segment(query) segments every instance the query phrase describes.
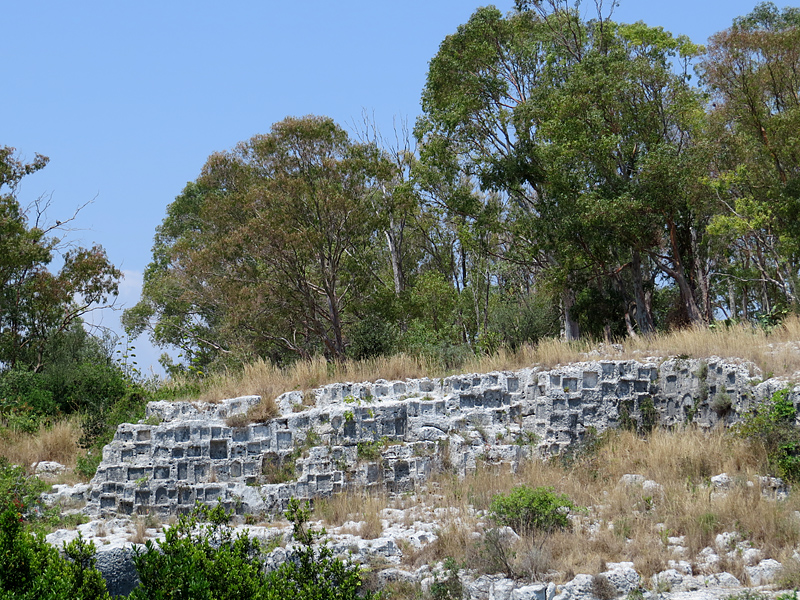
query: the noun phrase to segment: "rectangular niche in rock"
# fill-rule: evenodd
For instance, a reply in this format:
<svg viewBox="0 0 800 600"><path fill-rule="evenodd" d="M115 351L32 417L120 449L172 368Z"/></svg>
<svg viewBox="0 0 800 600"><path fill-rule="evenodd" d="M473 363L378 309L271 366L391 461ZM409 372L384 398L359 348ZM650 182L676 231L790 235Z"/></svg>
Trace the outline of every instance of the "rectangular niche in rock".
<svg viewBox="0 0 800 600"><path fill-rule="evenodd" d="M211 459L227 459L228 457L227 440L223 439L221 440L211 440L209 450Z"/></svg>

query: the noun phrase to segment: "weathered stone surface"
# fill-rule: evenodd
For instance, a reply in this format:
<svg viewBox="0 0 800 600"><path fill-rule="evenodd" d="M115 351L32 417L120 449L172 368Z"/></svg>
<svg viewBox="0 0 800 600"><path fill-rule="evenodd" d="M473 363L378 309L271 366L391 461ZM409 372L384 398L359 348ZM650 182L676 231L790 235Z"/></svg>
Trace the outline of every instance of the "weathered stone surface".
<svg viewBox="0 0 800 600"><path fill-rule="evenodd" d="M66 466L55 461L41 461L35 464L34 473L40 478L46 480L55 478L66 470Z"/></svg>
<svg viewBox="0 0 800 600"><path fill-rule="evenodd" d="M632 562L622 562L620 563L609 563L605 572L601 573L616 589L619 595L626 595L631 591L639 587L640 578L638 573L634 570Z"/></svg>
<svg viewBox="0 0 800 600"><path fill-rule="evenodd" d="M609 360L581 363L546 371L538 369L454 376L437 380L428 379L331 384L309 392L292 391L276 399L282 413L270 422L237 427L227 426L225 418L242 413L259 401L257 395L233 399L219 403L155 402L148 405L146 423L120 425L91 484L86 513L93 515L123 515L151 513L165 516L190 510L196 502L222 504L240 514L283 511L290 496L305 499L328 496L347 489L364 490L382 488L392 493L412 492L436 470L447 466L462 475L475 469L478 461L509 464L514 470L525 457L553 455L582 439L587 430L601 431L620 424L652 419L666 426L691 419L701 427L710 427L721 421L729 423L751 410L753 403L777 390L781 384L772 380L753 386L746 367L711 359L707 361L670 359L660 363ZM733 403L730 411L721 417L709 407L717 393L727 393ZM638 485L649 485L654 499L661 492L655 482L637 481ZM784 489L772 481L761 484L778 496Z"/></svg>
<svg viewBox="0 0 800 600"><path fill-rule="evenodd" d="M130 544L122 542L98 547L96 555L96 566L105 579L108 591L111 596L122 595L127 596L139 583L139 578L133 560L133 550Z"/></svg>
<svg viewBox="0 0 800 600"><path fill-rule="evenodd" d="M757 565L745 567L752 585L757 586L766 585L772 582L778 574L782 566L779 562L773 559L761 560Z"/></svg>

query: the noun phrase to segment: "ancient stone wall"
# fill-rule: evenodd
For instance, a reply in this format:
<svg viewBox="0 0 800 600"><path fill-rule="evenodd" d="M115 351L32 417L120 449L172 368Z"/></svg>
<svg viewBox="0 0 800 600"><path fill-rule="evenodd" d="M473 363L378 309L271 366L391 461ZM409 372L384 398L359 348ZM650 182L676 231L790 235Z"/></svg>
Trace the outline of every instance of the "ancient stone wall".
<svg viewBox="0 0 800 600"><path fill-rule="evenodd" d="M609 361L585 362L551 370L537 369L390 382L332 384L310 392L288 392L277 399L282 414L271 421L233 428L225 422L259 401L258 397L243 397L215 404L151 402L144 423L120 425L94 478L87 512L96 515L153 513L167 515L191 509L196 502L221 503L241 513L277 512L284 509L289 498L320 498L348 489L384 488L391 492L409 492L425 482L434 470L451 469L461 475L476 468L478 461L509 464L514 469L522 458L557 454L582 439L591 427L598 432L617 426L673 425L692 421L702 427L734 422L781 386L777 381L758 383L749 376L747 367L712 359L707 361L672 359L663 362Z"/></svg>

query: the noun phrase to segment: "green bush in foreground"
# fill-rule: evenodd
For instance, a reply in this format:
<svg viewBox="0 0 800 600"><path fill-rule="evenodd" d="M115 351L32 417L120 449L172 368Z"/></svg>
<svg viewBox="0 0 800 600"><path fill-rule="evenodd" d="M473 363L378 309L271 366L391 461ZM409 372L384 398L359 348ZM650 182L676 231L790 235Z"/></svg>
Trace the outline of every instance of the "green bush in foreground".
<svg viewBox="0 0 800 600"><path fill-rule="evenodd" d="M105 600L109 598L104 580L95 567L95 546L91 543L86 543L80 536L64 548L66 559L61 557L58 551L47 543L41 535L33 535L24 530L23 514L10 506L0 513L0 600Z"/></svg>
<svg viewBox="0 0 800 600"><path fill-rule="evenodd" d="M292 498L285 514L294 526L294 539L301 544L278 569L265 573L262 552L258 541L244 534L234 536L228 522L230 515L221 506L211 509L199 505L191 515L180 516L178 524L165 530L165 539L156 546L149 540L144 550L133 558L142 583L130 595L130 600L345 600L374 597L369 591L360 597L361 576L359 567L334 558L332 550L323 543L316 547L312 544L325 534L305 528L311 511Z"/></svg>

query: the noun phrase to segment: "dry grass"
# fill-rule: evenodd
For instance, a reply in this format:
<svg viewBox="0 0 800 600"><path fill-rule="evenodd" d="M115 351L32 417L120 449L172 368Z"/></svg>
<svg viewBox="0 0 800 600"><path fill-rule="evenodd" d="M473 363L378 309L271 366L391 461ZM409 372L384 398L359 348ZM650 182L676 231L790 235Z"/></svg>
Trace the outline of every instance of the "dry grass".
<svg viewBox="0 0 800 600"><path fill-rule="evenodd" d="M410 564L451 557L477 565L491 564L493 558L471 536L494 525L490 520L480 523L475 511L487 510L494 495L509 492L515 485L548 486L589 510L574 516L572 530L552 533L545 544L524 538L516 544L511 568L526 571L554 568L561 574L558 580L568 580L572 573L597 573L605 562L631 561L644 578L667 568L668 560L678 558L666 544L669 536L683 536L689 560L706 546L714 546L717 533L736 532L762 550L763 557L784 558L800 543L800 524L795 515L800 503L795 495L780 503L762 496L759 484L748 485L766 471L766 459L749 445L722 429L705 432L693 427L677 431L656 430L646 440L626 431L609 431L596 450L571 460L529 461L515 474L507 467L480 466L475 473L459 481L450 474L441 474L419 502L445 511L439 539L425 551L411 553ZM660 484L655 490L619 483L624 474L639 474ZM725 472L734 481L727 494L716 494L709 484L710 477ZM746 576L741 558L727 558L722 551L723 567L744 581Z"/></svg>
<svg viewBox="0 0 800 600"><path fill-rule="evenodd" d="M259 394L263 400L247 414L248 422L266 422L278 414L274 399L288 390L306 390L339 381L373 381L377 379L397 380L427 376L432 378L450 375L434 359L399 354L360 361L328 362L322 357L297 362L284 369L262 360L244 366L243 371L212 376L205 383L200 400L212 401L249 394ZM621 340L617 348L603 347L612 357L624 359L657 356L686 356L700 358L714 355L754 362L765 375L791 376L800 371L800 317L790 317L770 334L747 325L740 325L710 329L690 328L652 336ZM491 356L475 356L459 367L458 372L488 372L498 370L510 370L536 365L548 367L586 360L596 345L589 341L563 342L556 339L546 339L535 345L524 346L514 352L503 349ZM70 420L31 436L6 432L0 443L0 454L19 464L29 465L40 460L55 460L72 466L77 458L78 420ZM701 468L704 457L688 458ZM303 404L312 400L311 395L306 393Z"/></svg>
<svg viewBox="0 0 800 600"><path fill-rule="evenodd" d="M329 526L338 527L349 521L359 522L359 526L353 530L348 532L359 536L364 539L374 539L381 536L383 529L381 518L381 512L388 506L388 498L382 494L361 494L348 492L318 501L315 505L315 515L323 519Z"/></svg>
<svg viewBox="0 0 800 600"><path fill-rule="evenodd" d="M244 367L242 371L212 376L205 382L201 400L212 401L249 394L257 394L266 399L273 399L285 392L293 390L307 390L330 383L348 381L402 380L407 378L442 377L458 372L473 372L480 373L501 370L512 370L537 365L549 368L602 356L623 359L642 359L648 357L683 356L697 358L716 356L753 362L766 375L791 376L800 371L800 348L794 342L800 339L800 318L794 316L786 319L782 326L767 334L764 330L747 325L720 326L714 329L690 328L644 337L622 339L614 346L600 345L590 340L566 342L556 339L545 339L534 345L526 345L513 352L502 348L492 356L473 356L454 370L446 370L434 359L403 354L360 361L349 360L333 363L328 362L322 357L297 362L286 368L281 368L261 359ZM599 348L600 354L592 353Z"/></svg>
<svg viewBox="0 0 800 600"><path fill-rule="evenodd" d="M210 401L250 394L254 394L274 398L287 391L300 389L305 390L340 381L368 381L382 378L392 380L426 376L436 370L435 363L424 358L401 354L390 357L382 357L360 361L345 361L337 363L329 363L321 356L306 361L300 360L285 368L281 368L261 359L244 366L242 373L230 373L213 376L209 381L200 399Z"/></svg>
<svg viewBox="0 0 800 600"><path fill-rule="evenodd" d="M129 541L135 544L143 544L147 541L148 537L147 530L147 525L144 518L138 518L134 520L134 531L129 537Z"/></svg>
<svg viewBox="0 0 800 600"><path fill-rule="evenodd" d="M70 418L55 423L50 427L42 426L35 434L30 434L5 430L0 438L0 455L6 458L13 464L23 465L30 471L33 464L43 461L55 461L70 467L74 467L79 448L78 441L81 435L81 426L78 418Z"/></svg>

